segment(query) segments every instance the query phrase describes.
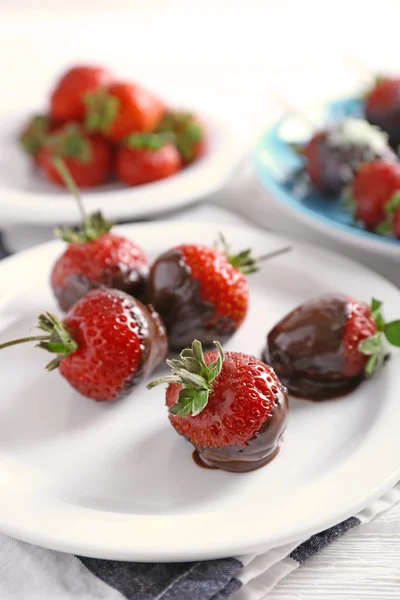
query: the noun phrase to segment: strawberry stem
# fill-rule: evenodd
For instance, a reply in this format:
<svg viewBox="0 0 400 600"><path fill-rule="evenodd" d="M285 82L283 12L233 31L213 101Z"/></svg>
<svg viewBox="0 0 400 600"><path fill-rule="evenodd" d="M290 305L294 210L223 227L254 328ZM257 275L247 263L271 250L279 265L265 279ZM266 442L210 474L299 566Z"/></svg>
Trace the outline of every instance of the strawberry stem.
<svg viewBox="0 0 400 600"><path fill-rule="evenodd" d="M92 241L111 230L112 225L108 220L104 218L101 212L99 211L90 215L86 214L80 194L73 178L68 168L63 160L58 157L53 157L53 163L64 183L67 188L76 199L81 217L81 226L79 230L70 227L56 228L55 235L68 243L79 243Z"/></svg>
<svg viewBox="0 0 400 600"><path fill-rule="evenodd" d="M83 223L87 217L85 211L78 189L72 176L64 161L57 157L53 157L53 163L59 174L62 178L64 183L67 188L75 198L77 202L82 221Z"/></svg>
<svg viewBox="0 0 400 600"><path fill-rule="evenodd" d="M59 355L48 363L46 367L49 371L53 370L58 367L61 361L66 357L74 352L78 349L78 344L72 337L67 328L56 316L48 312L39 315L37 328L47 333L45 335L31 336L10 341L0 345L0 350L11 346L28 342L36 341L39 343L35 346Z"/></svg>
<svg viewBox="0 0 400 600"><path fill-rule="evenodd" d="M236 254L231 253L230 244L228 244L223 234L219 231L219 239L214 244L215 248L221 246L221 248L230 263L244 274L250 274L258 271L260 267L260 263L285 253L292 250L292 246L287 246L277 250L267 253L256 258L252 257L252 249L247 249Z"/></svg>
<svg viewBox="0 0 400 600"><path fill-rule="evenodd" d="M384 352L383 337L393 346L400 347L400 320L396 320L388 323L385 322L382 310L382 302L373 298L371 304L371 313L376 325L376 333L360 342L357 349L364 354L370 357L366 365L365 370L367 374L371 375L377 368L383 364L384 358Z"/></svg>
<svg viewBox="0 0 400 600"><path fill-rule="evenodd" d="M45 336L32 336L18 339L7 342L0 344L0 350L5 348L24 343L28 342L39 341L43 341L48 340L48 336L47 335Z"/></svg>
<svg viewBox="0 0 400 600"><path fill-rule="evenodd" d="M169 412L177 417L196 416L202 412L207 405L210 392L212 388L212 383L218 376L222 369L224 358L224 353L222 347L218 341L213 342L217 348L218 354L217 358L211 363L208 366L205 361L201 343L197 340L194 340L191 348L187 348L181 351L179 359L171 360L167 360L167 365L172 369L172 374L155 380L148 384L146 388L150 389L162 383L174 383L182 385L177 402L169 408Z"/></svg>

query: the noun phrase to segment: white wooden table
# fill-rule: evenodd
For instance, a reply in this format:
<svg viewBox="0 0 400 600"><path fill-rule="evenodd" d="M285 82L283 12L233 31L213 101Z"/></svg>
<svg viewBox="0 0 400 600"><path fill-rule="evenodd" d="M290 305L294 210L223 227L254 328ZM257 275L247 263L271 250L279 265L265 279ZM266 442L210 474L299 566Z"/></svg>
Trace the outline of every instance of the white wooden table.
<svg viewBox="0 0 400 600"><path fill-rule="evenodd" d="M43 91L63 64L80 60L93 60L116 66L122 75L132 73L140 80L189 105L196 104L225 116L242 129L244 154L266 122L283 111L276 97L277 92L298 105L357 87L356 79L368 81L368 70L364 71L347 59L352 57L371 67L399 68L397 45L400 16L400 2L383 0L368 8L366 2L338 0L333 4L308 0L246 0L202 0L201 4L185 0L168 0L169 10L161 0L100 2L92 0L70 0L66 3L55 0L0 0L0 71L2 78L0 109L26 107L27 97L30 105L40 106ZM268 596L269 600L333 600L400 599L400 505L369 524L353 530L289 576ZM271 203L255 181L250 169L240 173L227 189L211 200L224 206L240 210L242 197L251 195L256 220L271 228L317 243L328 241L286 217ZM368 256L330 242L331 249L362 259L400 285L400 266ZM191 208L184 217L226 219L206 203L203 208ZM46 24L46 37L41 34L39 24ZM145 3L147 12L137 11ZM113 13L107 9L112 3ZM75 33L72 41L71 26Z"/></svg>

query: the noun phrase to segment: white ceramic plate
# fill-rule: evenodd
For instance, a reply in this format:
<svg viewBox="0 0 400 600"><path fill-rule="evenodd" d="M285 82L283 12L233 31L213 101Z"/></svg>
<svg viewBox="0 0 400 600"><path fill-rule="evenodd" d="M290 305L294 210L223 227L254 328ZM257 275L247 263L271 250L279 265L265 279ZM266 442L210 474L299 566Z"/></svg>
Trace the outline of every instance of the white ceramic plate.
<svg viewBox="0 0 400 600"><path fill-rule="evenodd" d="M128 187L121 184L110 184L89 190L82 190L88 212L100 210L111 220L133 220L183 207L218 190L225 185L241 156L237 137L230 127L222 121L207 115L199 114L207 133L208 145L206 154L192 165L173 176L160 181L137 187ZM31 113L0 114L0 219L9 223L22 223L39 224L76 223L79 219L77 208L70 194L60 186L49 183L19 147L17 140L20 131L30 114Z"/></svg>
<svg viewBox="0 0 400 600"><path fill-rule="evenodd" d="M122 401L104 405L81 397L56 373L45 373L46 355L29 345L2 350L0 360L1 399L0 408L0 530L15 537L55 549L94 557L154 561L192 560L236 555L304 538L353 514L391 486L400 476L400 450L399 355L394 354L382 371L346 398L321 403L293 400L283 450L271 464L253 473L238 474L200 469L192 462L192 446L176 434L168 422L162 387L147 392L144 384ZM342 291L367 301L372 294L384 301L388 318L399 317L400 291L381 277L355 263L314 248L297 246L290 252L265 263L262 271L250 277L251 309L241 329L225 347L260 355L268 330L285 313L310 296L331 291ZM0 262L0 279L4 296L0 316L0 341L26 334L42 309L56 310L48 285L49 268L64 246L59 242L52 242ZM143 246L151 257L171 246L184 241L212 242L217 234L215 224L167 223L131 226L121 229ZM253 247L257 255L287 245L286 240L252 228L228 226L223 229L226 237L236 244Z"/></svg>

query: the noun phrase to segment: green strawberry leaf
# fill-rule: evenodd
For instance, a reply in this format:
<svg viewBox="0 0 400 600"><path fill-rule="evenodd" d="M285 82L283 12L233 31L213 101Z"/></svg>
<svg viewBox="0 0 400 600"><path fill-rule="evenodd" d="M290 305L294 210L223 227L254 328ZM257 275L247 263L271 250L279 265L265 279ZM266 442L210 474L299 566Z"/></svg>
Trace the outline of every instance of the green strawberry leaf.
<svg viewBox="0 0 400 600"><path fill-rule="evenodd" d="M385 207L385 211L387 215L392 216L400 205L400 190L396 190L398 191L394 192L390 199L386 204Z"/></svg>
<svg viewBox="0 0 400 600"><path fill-rule="evenodd" d="M209 394L209 390L205 390L203 391L198 393L194 395L194 396L192 404L192 416L196 416L201 413L207 404L208 402Z"/></svg>
<svg viewBox="0 0 400 600"><path fill-rule="evenodd" d="M380 352L382 344L381 340L381 336L379 332L370 337L363 340L359 343L358 348L360 352L366 355L373 355Z"/></svg>
<svg viewBox="0 0 400 600"><path fill-rule="evenodd" d="M400 347L400 320L396 320L386 324L384 328L384 333L386 338L392 346Z"/></svg>
<svg viewBox="0 0 400 600"><path fill-rule="evenodd" d="M392 228L391 224L389 220L384 220L386 221L383 221L377 226L376 231L378 233L385 236L390 236L392 232Z"/></svg>
<svg viewBox="0 0 400 600"><path fill-rule="evenodd" d="M148 384L146 388L150 389L162 383L177 383L182 385L177 402L169 408L169 412L176 416L182 417L191 415L195 416L201 413L207 405L209 396L212 389L212 383L218 376L222 370L224 358L224 352L219 342L214 342L217 348L218 354L217 358L208 365L206 364L201 344L198 340L194 340L191 348L183 349L178 359L167 360L167 365L172 369L172 375L166 376L156 380Z"/></svg>
<svg viewBox="0 0 400 600"><path fill-rule="evenodd" d="M372 375L379 365L380 361L380 354L374 354L372 355L371 355L365 367L365 371L368 375Z"/></svg>
<svg viewBox="0 0 400 600"><path fill-rule="evenodd" d="M376 325L378 331L383 331L385 324L384 318L383 316L382 309L383 303L377 299L373 298L371 302L371 313L375 321Z"/></svg>
<svg viewBox="0 0 400 600"><path fill-rule="evenodd" d="M184 417L189 416L192 412L193 394L190 390L182 389L179 394L178 401L173 405L169 408L169 412L175 416L180 417Z"/></svg>

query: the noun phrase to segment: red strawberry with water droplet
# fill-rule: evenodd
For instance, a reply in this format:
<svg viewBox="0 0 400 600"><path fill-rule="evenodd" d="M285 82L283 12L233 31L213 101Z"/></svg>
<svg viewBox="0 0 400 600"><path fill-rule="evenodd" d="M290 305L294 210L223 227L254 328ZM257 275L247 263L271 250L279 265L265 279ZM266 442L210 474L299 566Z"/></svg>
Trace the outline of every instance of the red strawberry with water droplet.
<svg viewBox="0 0 400 600"><path fill-rule="evenodd" d="M156 259L150 270L146 288L146 296L149 301L161 315L168 331L170 348L178 351L192 342L195 337L205 345L210 345L217 336L222 340L228 339L242 323L246 315L248 307L248 287L245 275L256 270L255 262L250 254L250 250L246 250L236 255L231 254L227 246L222 250L214 247L198 244L182 244L166 252Z"/></svg>
<svg viewBox="0 0 400 600"><path fill-rule="evenodd" d="M166 361L172 370L172 374L148 384L149 389L161 383L168 383L166 398L171 423L176 430L195 446L198 457L204 465L231 471L249 471L267 464L278 453L287 421L287 392L278 379L272 368L253 357L239 352L224 352L217 341L217 352L209 352L204 355L199 341L195 340L191 347L182 351L179 359Z"/></svg>
<svg viewBox="0 0 400 600"><path fill-rule="evenodd" d="M371 375L383 362L384 352L383 337L393 345L400 346L400 321L385 323L382 313L382 303L373 299L371 306L341 294L328 294L304 303L292 311L276 324L267 336L267 344L264 354L265 361L272 366L283 383L292 394L314 400L320 400L341 395L353 390L367 375Z"/></svg>
<svg viewBox="0 0 400 600"><path fill-rule="evenodd" d="M47 366L48 370L58 369L62 376L81 394L98 401L108 401L117 399L129 393L143 378L147 377L166 356L167 344L165 329L159 317L151 307L147 308L139 301L118 290L106 289L98 289L90 292L78 301L61 322L58 318L47 312L39 317L39 328L43 334L1 344L0 349L13 345L30 341L37 341L39 347L58 355Z"/></svg>
<svg viewBox="0 0 400 600"><path fill-rule="evenodd" d="M57 229L56 234L69 244L54 265L51 275L51 286L61 308L66 311L81 297L91 289L99 287L107 287L119 289L137 297L141 297L144 291L145 281L148 271L147 259L140 247L124 236L110 232L112 226L99 212L86 217L80 197L70 173L63 162L55 160L54 165L77 200L82 217L81 229L77 231L72 228Z"/></svg>

